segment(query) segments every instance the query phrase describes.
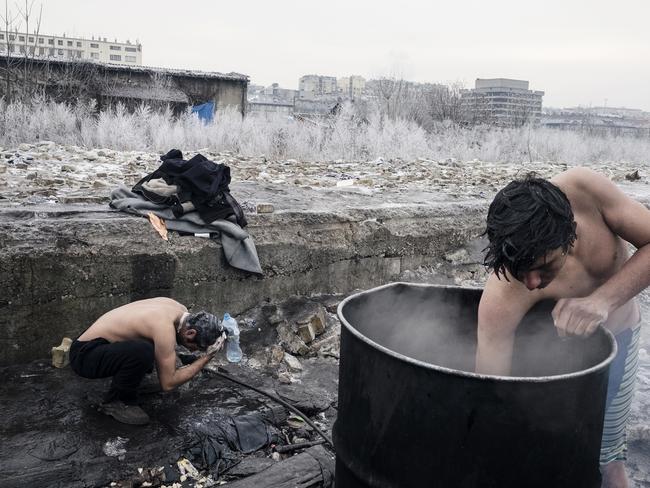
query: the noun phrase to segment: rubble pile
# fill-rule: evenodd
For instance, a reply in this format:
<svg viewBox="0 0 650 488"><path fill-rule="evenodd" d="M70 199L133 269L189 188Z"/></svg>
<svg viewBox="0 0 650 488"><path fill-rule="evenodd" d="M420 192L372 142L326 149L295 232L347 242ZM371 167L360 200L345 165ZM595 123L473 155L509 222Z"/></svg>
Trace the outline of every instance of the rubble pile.
<svg viewBox="0 0 650 488"><path fill-rule="evenodd" d="M227 152L214 152L208 149L187 152L189 157L199 152L211 160L224 163L231 167L233 182L250 181L307 188L353 188L372 193L390 189L416 190L421 189L440 192L453 198L472 196L480 198L495 191L517 175L532 169L545 178L568 168L566 164L551 162L523 162L519 165L480 161L460 161L452 158L439 161L422 158L412 161L398 159L348 162L342 161L322 161L272 160L263 155L256 157L246 157ZM21 144L17 147L0 148L0 199L11 204L28 203L107 203L109 190L120 184L133 185L144 175L156 169L160 165L159 154L139 151L117 151L109 149L88 149L45 141L34 144ZM637 165L621 163L613 164L601 163L590 166L617 181L644 179ZM271 211L263 206L258 209L259 213Z"/></svg>

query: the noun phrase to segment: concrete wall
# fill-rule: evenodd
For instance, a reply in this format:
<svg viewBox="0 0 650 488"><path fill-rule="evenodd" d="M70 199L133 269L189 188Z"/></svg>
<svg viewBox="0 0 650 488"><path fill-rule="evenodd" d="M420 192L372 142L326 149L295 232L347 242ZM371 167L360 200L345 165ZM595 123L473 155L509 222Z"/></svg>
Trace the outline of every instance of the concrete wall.
<svg viewBox="0 0 650 488"><path fill-rule="evenodd" d="M448 204L444 203L390 208L351 208L332 211L278 211L272 214L250 214L248 230L255 240L265 276L250 275L226 266L219 243L200 238L172 235L169 243L161 240L144 219L108 210L105 206L0 208L0 366L48 356L49 350L65 336L76 337L105 311L134 300L161 295L170 296L195 309L205 308L219 314L227 310L235 314L266 301L278 301L290 296L317 293L344 293L396 280L402 271L438 261L447 251L456 249L482 232L485 201Z"/></svg>

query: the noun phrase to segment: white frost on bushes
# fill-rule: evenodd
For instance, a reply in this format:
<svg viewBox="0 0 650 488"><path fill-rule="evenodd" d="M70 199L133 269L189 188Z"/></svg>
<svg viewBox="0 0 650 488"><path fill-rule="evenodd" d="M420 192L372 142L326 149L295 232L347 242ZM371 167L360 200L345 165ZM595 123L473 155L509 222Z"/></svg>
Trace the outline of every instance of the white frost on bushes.
<svg viewBox="0 0 650 488"><path fill-rule="evenodd" d="M274 159L295 159L305 161L371 161L379 158L410 160L417 158L468 161L475 160L514 163L535 161L546 162L562 162L569 165L610 162L646 163L650 152L650 139L625 136L599 136L535 127L508 129L469 127L440 123L427 132L413 121L389 118L376 111L361 117L350 104L344 107L337 115L316 121L295 120L284 115L268 118L248 116L243 119L236 109L226 109L216 112L213 123L205 124L189 111L175 117L169 108L156 111L144 105L130 113L120 104L97 113L93 102L71 105L51 102L43 98L36 98L28 102L6 103L0 99L0 144L4 147L43 140L89 148L101 147L124 151L131 150L165 152L173 146L186 150L208 149L216 152L229 151L246 156L266 155Z"/></svg>

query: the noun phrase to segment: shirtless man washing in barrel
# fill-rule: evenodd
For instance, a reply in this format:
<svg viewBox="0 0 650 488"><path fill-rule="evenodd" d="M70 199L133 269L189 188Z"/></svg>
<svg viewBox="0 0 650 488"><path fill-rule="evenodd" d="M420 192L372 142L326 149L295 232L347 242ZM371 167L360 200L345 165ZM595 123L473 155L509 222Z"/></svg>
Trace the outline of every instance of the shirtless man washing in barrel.
<svg viewBox="0 0 650 488"><path fill-rule="evenodd" d="M604 488L628 487L625 465L625 429L630 410L637 364L640 314L636 296L650 284L650 211L626 195L606 177L586 168L574 168L558 175L549 181L530 176L522 180L513 181L498 193L489 208L486 233L489 239L485 263L492 270L479 305L478 328L477 372L505 376L510 373L515 331L521 319L534 304L545 299L558 300L552 314L559 335L589 336L601 324L615 334L619 352L611 365L600 461ZM627 243L634 245L637 250L630 256Z"/></svg>

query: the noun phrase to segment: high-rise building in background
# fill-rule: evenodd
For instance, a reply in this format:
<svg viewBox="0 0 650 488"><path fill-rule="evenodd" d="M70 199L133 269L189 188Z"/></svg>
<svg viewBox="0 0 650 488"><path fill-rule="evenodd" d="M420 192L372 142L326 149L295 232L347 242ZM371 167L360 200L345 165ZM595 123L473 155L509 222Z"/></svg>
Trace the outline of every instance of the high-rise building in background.
<svg viewBox="0 0 650 488"><path fill-rule="evenodd" d="M352 76L340 78L336 81L339 89L344 96L350 98L359 98L363 96L365 91L366 83L365 78L356 75L352 75Z"/></svg>
<svg viewBox="0 0 650 488"><path fill-rule="evenodd" d="M329 76L315 75L303 75L299 80L299 99L312 99L324 96L333 96L337 94L338 90L337 80L336 77Z"/></svg>
<svg viewBox="0 0 650 488"><path fill-rule="evenodd" d="M38 58L44 58L78 60L94 60L107 63L115 63L129 65L142 65L142 45L138 43L110 41L105 38L94 37L90 39L40 34L30 34L18 32L6 32L0 32L0 55L7 54L20 56L26 55Z"/></svg>
<svg viewBox="0 0 650 488"><path fill-rule="evenodd" d="M519 126L530 122L539 123L541 116L543 91L535 91L529 90L529 81L500 78L494 79L476 79L474 89L462 90L461 95L461 106L465 119L469 122L503 126Z"/></svg>

